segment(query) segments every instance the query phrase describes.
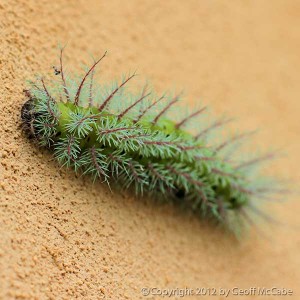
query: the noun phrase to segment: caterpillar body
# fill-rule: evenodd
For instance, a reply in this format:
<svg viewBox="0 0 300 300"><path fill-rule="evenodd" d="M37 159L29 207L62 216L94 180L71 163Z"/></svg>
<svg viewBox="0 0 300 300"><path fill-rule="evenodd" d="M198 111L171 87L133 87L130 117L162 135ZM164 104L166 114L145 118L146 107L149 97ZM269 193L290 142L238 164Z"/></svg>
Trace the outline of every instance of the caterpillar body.
<svg viewBox="0 0 300 300"><path fill-rule="evenodd" d="M110 87L97 87L93 80L96 67L106 55L106 53L89 68L80 80L75 80L66 75L63 65L63 49L60 53L60 68L55 70L56 78L47 86L43 78L30 83L30 87L26 92L28 99L22 107L21 116L22 122L27 134L41 145L53 149L54 155L62 166L73 167L75 171L90 175L95 179L109 183L116 182L123 188L133 188L137 194L145 193L179 203L200 216L215 220L219 223L232 226L232 220L248 220L247 208L255 209L255 199L266 197L273 189L259 185L261 179L253 180L248 174L247 168L272 156L272 154L255 158L236 164L222 156L222 150L230 144L247 136L247 133L234 136L216 146L209 145L206 136L213 130L224 125L229 119L218 120L213 122L196 134L189 131L187 123L201 117L207 107L196 110L176 121L171 121L170 112L181 96L170 97L164 96L153 98L146 85L136 97L124 89L126 85L135 77L135 73L124 78L120 83Z"/></svg>

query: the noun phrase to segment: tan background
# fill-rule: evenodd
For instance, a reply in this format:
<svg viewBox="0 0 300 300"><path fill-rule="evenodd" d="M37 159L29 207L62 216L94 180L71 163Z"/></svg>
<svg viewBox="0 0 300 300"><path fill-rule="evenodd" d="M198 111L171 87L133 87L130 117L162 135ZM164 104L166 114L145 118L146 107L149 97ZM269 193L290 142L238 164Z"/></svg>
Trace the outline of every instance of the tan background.
<svg viewBox="0 0 300 300"><path fill-rule="evenodd" d="M57 42L68 43L66 54L71 67L88 61L89 53L99 57L108 48L110 57L103 63L104 77L110 78L136 68L151 80L159 91L169 88L184 88L191 103L200 99L211 105L218 114L225 113L238 117L237 126L241 129L263 128L256 141L263 148L271 147L284 149L288 157L274 163L271 170L294 180L296 187L299 177L300 125L299 121L300 19L300 1L172 1L139 0L117 1L70 1L0 0L0 67L1 71L0 94L0 162L0 299L143 299L139 290L143 287L238 287L242 288L271 286L291 288L295 291L293 299L299 299L300 266L299 245L299 203L296 197L275 207L276 218L284 224L267 230L267 239L255 234L238 243L218 230L182 215L169 207L159 207L111 192L101 184L92 184L87 178L77 178L71 171L61 170L47 152L38 150L26 140L19 130L20 109L24 101L23 89L25 80L37 73L52 72L51 66L57 62ZM260 299L281 299L278 297L264 297Z"/></svg>

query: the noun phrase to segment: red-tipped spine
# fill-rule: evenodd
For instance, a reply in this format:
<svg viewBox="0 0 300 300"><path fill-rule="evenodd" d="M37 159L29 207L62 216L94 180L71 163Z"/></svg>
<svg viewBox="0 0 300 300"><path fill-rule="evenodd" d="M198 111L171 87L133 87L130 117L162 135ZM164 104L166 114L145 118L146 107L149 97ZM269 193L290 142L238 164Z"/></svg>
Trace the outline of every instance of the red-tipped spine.
<svg viewBox="0 0 300 300"><path fill-rule="evenodd" d="M78 105L80 94L84 83L89 74L90 74L101 60L106 56L107 52L107 50L102 57L95 62L92 66L87 72L80 83L75 96L74 100L74 104L77 105Z"/></svg>
<svg viewBox="0 0 300 300"><path fill-rule="evenodd" d="M60 55L60 71L62 72L60 72L63 85L64 91L68 102L69 100L70 102L70 97L69 92L67 88L66 82L64 74L63 65L63 52L64 48L61 48Z"/></svg>
<svg viewBox="0 0 300 300"><path fill-rule="evenodd" d="M215 150L218 151L222 150L224 148L232 143L242 139L249 136L253 135L256 131L250 131L252 132L248 132L237 135L224 142L217 147L216 148Z"/></svg>
<svg viewBox="0 0 300 300"><path fill-rule="evenodd" d="M92 107L93 105L93 82L95 70L92 70L90 80L89 95L89 107Z"/></svg>
<svg viewBox="0 0 300 300"><path fill-rule="evenodd" d="M162 100L166 98L165 97L164 95L162 96L158 99L155 101L144 110L142 111L134 122L135 123L137 123L145 114L145 113L157 104Z"/></svg>
<svg viewBox="0 0 300 300"><path fill-rule="evenodd" d="M137 75L134 73L125 80L123 81L121 85L120 85L116 88L115 89L105 100L99 107L98 109L100 113L101 112L102 112L105 107L106 107L109 102L119 90L121 88L130 80Z"/></svg>
<svg viewBox="0 0 300 300"><path fill-rule="evenodd" d="M195 140L197 140L201 137L205 135L210 131L214 129L218 128L232 121L234 119L226 119L224 120L219 120L215 122L210 126L199 133L195 136Z"/></svg>
<svg viewBox="0 0 300 300"><path fill-rule="evenodd" d="M248 167L261 162L265 160L273 159L275 156L275 154L274 153L270 153L268 154L267 154L263 156L258 157L254 159L244 162L241 163L234 168L237 170L243 168Z"/></svg>
<svg viewBox="0 0 300 300"><path fill-rule="evenodd" d="M179 101L180 95L178 95L157 115L152 122L154 124L156 124L160 117L168 111L172 105L173 105Z"/></svg>
<svg viewBox="0 0 300 300"><path fill-rule="evenodd" d="M48 110L52 117L56 120L58 120L58 118L55 114L51 107L50 103L50 99L53 103L55 103L55 99L52 98L50 94L45 85L43 78L41 78L41 83L42 81L43 88L46 94L48 99L47 100L47 104Z"/></svg>
<svg viewBox="0 0 300 300"><path fill-rule="evenodd" d="M178 129L186 123L186 122L202 113L203 112L208 108L206 107L204 107L196 111L190 115L185 118L174 126L176 127L174 128Z"/></svg>
<svg viewBox="0 0 300 300"><path fill-rule="evenodd" d="M127 114L129 110L130 110L139 103L143 100L150 95L151 95L151 92L149 92L149 93L145 95L147 87L148 86L145 86L142 93L141 97L136 100L135 102L122 112L118 115L118 119L120 120L123 116Z"/></svg>
<svg viewBox="0 0 300 300"><path fill-rule="evenodd" d="M105 177L106 175L102 168L99 165L97 161L96 153L94 145L90 150L91 158L92 158L92 162L96 169L99 174L100 179L101 177L100 173L101 174Z"/></svg>

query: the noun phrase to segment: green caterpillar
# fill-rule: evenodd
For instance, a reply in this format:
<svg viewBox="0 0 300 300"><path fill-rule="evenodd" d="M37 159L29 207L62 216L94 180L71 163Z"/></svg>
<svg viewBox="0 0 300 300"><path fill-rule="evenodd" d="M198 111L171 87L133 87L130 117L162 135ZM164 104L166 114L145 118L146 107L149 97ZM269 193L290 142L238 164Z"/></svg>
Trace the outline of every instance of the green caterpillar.
<svg viewBox="0 0 300 300"><path fill-rule="evenodd" d="M22 108L21 115L23 125L29 137L37 141L40 145L53 149L54 155L62 166L73 167L75 171L91 175L94 180L98 179L109 184L114 182L125 189L134 187L136 194L150 194L157 198L172 201L180 204L198 215L232 227L237 226L232 220L249 220L246 209L251 208L256 210L254 203L256 198L265 198L273 190L261 184L261 179L248 176L247 168L267 158L271 158L272 154L251 159L238 164L224 158L222 154L223 149L249 135L243 134L234 136L216 146L209 145L207 137L210 132L230 121L225 119L214 121L196 134L192 134L188 127L191 121L202 117L206 107L198 109L176 121L171 121L172 109L181 96L170 97L165 95L154 98L146 85L136 97L125 89L125 85L134 78L135 74L125 77L122 82L111 87L94 85L94 69L106 55L106 53L88 69L82 79L75 80L66 75L63 66L63 49L60 51L60 67L55 69L55 74L60 77L58 81L54 79L47 87L43 78L35 82L30 82L30 88L26 92L28 99ZM177 111L177 117L181 113Z"/></svg>

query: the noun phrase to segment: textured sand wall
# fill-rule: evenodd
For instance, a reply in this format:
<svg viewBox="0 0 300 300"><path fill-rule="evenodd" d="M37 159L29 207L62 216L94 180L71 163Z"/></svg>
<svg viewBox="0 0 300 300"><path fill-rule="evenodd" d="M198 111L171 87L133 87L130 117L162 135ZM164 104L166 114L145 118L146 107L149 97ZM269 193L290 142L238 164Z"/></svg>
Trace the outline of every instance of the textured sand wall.
<svg viewBox="0 0 300 300"><path fill-rule="evenodd" d="M296 1L137 1L66 1L0 0L0 74L1 78L0 93L0 299L143 299L139 290L143 287L233 287L248 288L252 286L285 287L294 289L294 299L299 299L299 224L297 220L300 206L297 197L274 208L276 215L285 225L272 227L268 232L269 240L256 235L239 244L216 229L184 216L169 207L156 207L149 203L113 193L100 184L93 185L89 180L77 177L71 172L60 169L47 152L38 150L26 140L20 131L19 111L24 101L23 90L25 81L36 73L51 72L51 66L57 63L57 42L68 43L66 54L71 67L87 61L89 52L98 57L108 48L110 55L103 65L106 79L136 68L151 80L160 92L168 87L185 88L191 103L200 99L213 106L217 113L228 113L239 118L237 123L240 129L264 128L256 140L264 148L271 144L276 148L284 148L289 157L275 163L270 171L281 172L285 176L294 178L296 185L299 180L299 126L300 3Z"/></svg>

